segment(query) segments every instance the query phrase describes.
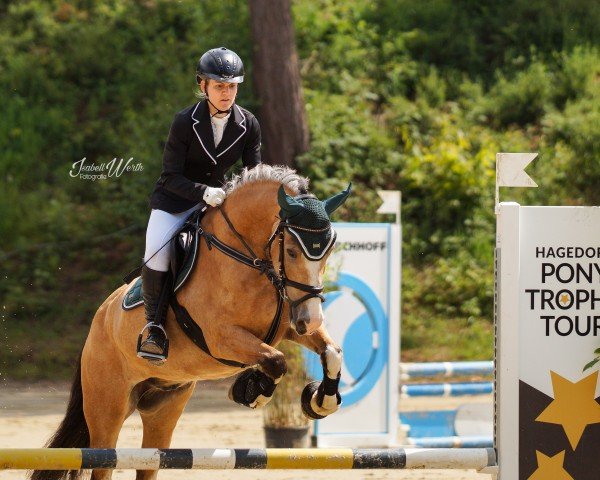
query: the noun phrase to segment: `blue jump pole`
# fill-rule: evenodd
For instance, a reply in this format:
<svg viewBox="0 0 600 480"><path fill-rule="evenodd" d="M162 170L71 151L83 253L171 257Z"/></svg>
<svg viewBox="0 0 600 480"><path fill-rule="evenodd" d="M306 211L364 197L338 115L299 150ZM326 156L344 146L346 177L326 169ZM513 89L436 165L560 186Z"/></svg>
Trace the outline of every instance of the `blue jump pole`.
<svg viewBox="0 0 600 480"><path fill-rule="evenodd" d="M447 437L420 437L422 438L409 437L408 441L411 446L422 448L493 448L493 438L484 436L449 436Z"/></svg>
<svg viewBox="0 0 600 480"><path fill-rule="evenodd" d="M485 376L493 374L493 361L467 361L463 362L435 362L413 363L400 363L400 372L402 380L405 381L412 378L438 376L457 376L461 375L466 376L480 375Z"/></svg>
<svg viewBox="0 0 600 480"><path fill-rule="evenodd" d="M400 390L402 397L433 396L456 396L475 395L490 394L493 390L493 382L473 382L471 383L443 383L421 384L414 384L402 385Z"/></svg>

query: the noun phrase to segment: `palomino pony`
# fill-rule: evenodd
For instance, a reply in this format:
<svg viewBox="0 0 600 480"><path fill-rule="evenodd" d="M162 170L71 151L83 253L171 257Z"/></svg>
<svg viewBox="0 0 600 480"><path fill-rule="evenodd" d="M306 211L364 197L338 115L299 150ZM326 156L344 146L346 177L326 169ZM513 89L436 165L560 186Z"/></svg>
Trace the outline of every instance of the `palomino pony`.
<svg viewBox="0 0 600 480"><path fill-rule="evenodd" d="M177 422L198 381L224 378L242 372L230 391L230 398L252 408L265 405L287 369L284 355L274 347L284 338L296 342L321 355L324 372L323 382L303 391L303 410L308 417L321 418L336 411L341 401L338 391L342 353L324 329L320 295L326 261L335 239L328 215L346 200L349 189L323 202L308 194L308 181L287 168L261 165L234 178L226 185L227 197L221 209L210 209L201 222L202 231L240 253L260 253L251 260L257 268L252 268L201 241L199 259L187 281L177 293L177 299L201 328L210 354L197 347L176 323L172 309L168 313L166 328L171 343L168 362L158 367L136 356L136 341L145 321L143 308L124 310L121 303L131 284L120 287L105 300L95 315L81 355L65 418L48 444L49 448L115 448L123 421L137 409L143 422L143 448L168 448ZM79 479L83 471L34 471L31 478L37 480ZM264 341L273 323L279 295L283 301L281 320L270 345ZM103 469L92 471L92 480L111 479L112 470ZM158 471L139 470L136 480L156 479ZM234 362L246 368L232 366L226 362Z"/></svg>

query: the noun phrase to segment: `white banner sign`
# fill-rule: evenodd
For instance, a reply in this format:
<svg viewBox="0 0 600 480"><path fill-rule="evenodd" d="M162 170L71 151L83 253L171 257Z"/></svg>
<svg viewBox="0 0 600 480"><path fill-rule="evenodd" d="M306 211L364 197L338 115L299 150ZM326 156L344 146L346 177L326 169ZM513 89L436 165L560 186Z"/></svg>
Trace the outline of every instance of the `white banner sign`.
<svg viewBox="0 0 600 480"><path fill-rule="evenodd" d="M582 369L592 359L594 350L600 347L600 207L522 207L514 203L502 203L498 223L498 267L499 298L497 367L499 410L497 419L500 471L502 480L568 478L578 480L597 478L600 467L598 448L600 444L600 384L597 366L588 372Z"/></svg>

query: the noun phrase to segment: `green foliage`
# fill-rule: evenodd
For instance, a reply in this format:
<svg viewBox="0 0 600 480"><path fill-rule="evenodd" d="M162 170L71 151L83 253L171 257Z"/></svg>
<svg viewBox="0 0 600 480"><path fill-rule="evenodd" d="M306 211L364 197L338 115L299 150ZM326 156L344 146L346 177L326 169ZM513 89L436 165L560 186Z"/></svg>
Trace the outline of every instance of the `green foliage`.
<svg viewBox="0 0 600 480"><path fill-rule="evenodd" d="M456 252L443 257L439 257L427 264L420 267L416 267L405 272L405 282L404 301L409 304L426 305L430 311L453 318L457 317L470 318L486 318L491 319L493 314L493 278L490 274L493 269L493 250L491 245L493 241L493 235L480 235L479 239L472 240L457 246ZM454 237L458 240L465 241L464 237Z"/></svg>
<svg viewBox="0 0 600 480"><path fill-rule="evenodd" d="M563 186L567 198L579 198L589 205L600 205L600 193L598 189L598 180L600 176L600 160L598 156L600 149L600 89L598 83L600 76L600 53L598 49L590 50L577 49L570 55L562 55L563 64L560 72L558 100L567 99L564 108L560 109L558 105L544 118L542 123L547 143L561 149L562 154L559 158L558 170L566 173ZM583 175L576 172L586 172Z"/></svg>
<svg viewBox="0 0 600 480"><path fill-rule="evenodd" d="M596 349L593 353L597 356L587 364L584 366L583 371L587 370L591 368L599 362L600 362L600 348Z"/></svg>
<svg viewBox="0 0 600 480"><path fill-rule="evenodd" d="M459 71L491 83L497 70L506 71L521 67L531 59L531 46L545 58L551 58L554 52L568 51L580 45L598 43L597 25L600 18L600 7L597 2L586 0L509 0L502 2L490 0L431 0L422 2L411 0L377 0L377 8L373 8L373 23L392 37L402 36L412 58L426 64L433 64L447 71Z"/></svg>
<svg viewBox="0 0 600 480"><path fill-rule="evenodd" d="M382 179L388 179L388 183L382 188L394 188L396 173L400 166L400 156L394 150L394 143L381 128L381 124L370 115L368 102L358 100L350 105L344 96L306 90L306 107L309 113L310 129L313 134L310 152L298 159L298 165L304 174L311 179L313 189L318 196L327 197L345 188L350 180L357 182L362 188L355 188L346 205L352 212L352 219L366 221L374 216L377 204L375 189ZM338 220L350 218L342 213L335 216Z"/></svg>
<svg viewBox="0 0 600 480"><path fill-rule="evenodd" d="M420 144L408 138L404 148L410 151L405 163L400 184L405 201L404 214L408 225L407 254L416 260L418 256L431 253L441 254L444 249L444 243L450 240L452 235L464 234L478 209L486 205L490 207L494 181L493 158L495 143L482 132L477 129L463 130L453 123L450 116L441 114L435 123L436 132L430 144Z"/></svg>
<svg viewBox="0 0 600 480"><path fill-rule="evenodd" d="M517 73L512 79L500 74L497 82L489 92L489 97L483 106L483 112L481 112L496 129L506 128L514 124L521 127L534 123L538 123L545 113L549 103L551 86L549 80L551 75L543 63L535 62L525 70Z"/></svg>

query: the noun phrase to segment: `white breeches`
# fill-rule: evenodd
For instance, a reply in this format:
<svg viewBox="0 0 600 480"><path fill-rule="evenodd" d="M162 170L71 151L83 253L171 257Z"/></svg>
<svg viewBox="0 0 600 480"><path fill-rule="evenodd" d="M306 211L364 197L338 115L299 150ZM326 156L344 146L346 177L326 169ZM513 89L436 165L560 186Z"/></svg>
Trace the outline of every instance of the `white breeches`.
<svg viewBox="0 0 600 480"><path fill-rule="evenodd" d="M152 209L149 220L146 235L146 246L144 258L147 266L153 270L166 272L169 268L170 258L170 247L168 244L161 249L162 246L174 235L175 231L183 225L187 217L194 211L200 208L200 203L183 212L174 214L158 209Z"/></svg>

